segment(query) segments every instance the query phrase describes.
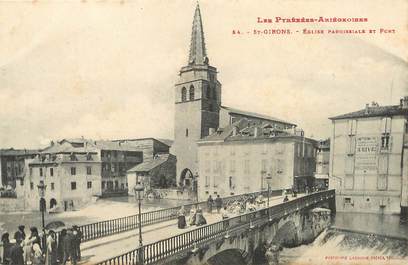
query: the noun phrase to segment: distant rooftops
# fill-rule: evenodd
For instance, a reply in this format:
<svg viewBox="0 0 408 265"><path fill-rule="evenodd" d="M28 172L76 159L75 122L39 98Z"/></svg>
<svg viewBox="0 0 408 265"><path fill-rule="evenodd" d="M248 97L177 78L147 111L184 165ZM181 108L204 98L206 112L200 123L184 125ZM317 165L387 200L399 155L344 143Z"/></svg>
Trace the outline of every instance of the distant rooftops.
<svg viewBox="0 0 408 265"><path fill-rule="evenodd" d="M376 102L372 102L370 107L367 103L365 108L357 111L344 114L329 118L329 119L333 120L348 119L358 118L379 117L402 116L408 116L408 95L400 100L400 105L380 106Z"/></svg>
<svg viewBox="0 0 408 265"><path fill-rule="evenodd" d="M0 156L22 156L26 155L28 156L37 154L42 150L32 149L18 149L11 148L7 149L0 149Z"/></svg>
<svg viewBox="0 0 408 265"><path fill-rule="evenodd" d="M296 127L297 125L293 123L289 122L270 116L262 114L246 111L241 110L229 107L223 106L220 107L225 110L231 114L237 114L250 118L255 117L253 118L263 119L267 121L273 121L288 125Z"/></svg>

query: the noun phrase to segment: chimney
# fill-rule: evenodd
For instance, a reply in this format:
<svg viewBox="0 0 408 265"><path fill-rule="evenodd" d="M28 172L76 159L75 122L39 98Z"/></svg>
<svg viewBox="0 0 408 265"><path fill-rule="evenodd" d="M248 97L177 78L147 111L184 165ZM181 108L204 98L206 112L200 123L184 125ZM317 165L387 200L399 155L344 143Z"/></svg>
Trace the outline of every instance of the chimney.
<svg viewBox="0 0 408 265"><path fill-rule="evenodd" d="M209 135L211 135L215 132L215 128L209 128Z"/></svg>
<svg viewBox="0 0 408 265"><path fill-rule="evenodd" d="M400 101L401 108L404 109L408 109L408 96L404 96Z"/></svg>

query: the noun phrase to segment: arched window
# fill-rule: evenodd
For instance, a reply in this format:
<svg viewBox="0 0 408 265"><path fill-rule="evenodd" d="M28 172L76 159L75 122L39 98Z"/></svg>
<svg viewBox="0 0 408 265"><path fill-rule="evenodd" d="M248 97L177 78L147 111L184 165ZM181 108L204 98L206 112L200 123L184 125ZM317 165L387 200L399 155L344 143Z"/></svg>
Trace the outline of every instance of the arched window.
<svg viewBox="0 0 408 265"><path fill-rule="evenodd" d="M181 98L182 102L185 102L187 99L187 91L185 87L183 87L181 93Z"/></svg>
<svg viewBox="0 0 408 265"><path fill-rule="evenodd" d="M209 87L208 83L204 83L204 89L203 93L207 99L210 99L210 85Z"/></svg>
<svg viewBox="0 0 408 265"><path fill-rule="evenodd" d="M194 100L194 87L192 84L189 89L189 100Z"/></svg>
<svg viewBox="0 0 408 265"><path fill-rule="evenodd" d="M212 92L213 96L213 99L216 100L217 99L216 88L217 87L214 87Z"/></svg>

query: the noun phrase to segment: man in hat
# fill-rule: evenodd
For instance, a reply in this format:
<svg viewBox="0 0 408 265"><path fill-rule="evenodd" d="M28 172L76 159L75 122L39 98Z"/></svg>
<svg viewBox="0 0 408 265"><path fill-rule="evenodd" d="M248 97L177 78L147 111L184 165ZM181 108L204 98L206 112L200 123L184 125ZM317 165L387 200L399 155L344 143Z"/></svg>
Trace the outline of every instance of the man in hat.
<svg viewBox="0 0 408 265"><path fill-rule="evenodd" d="M73 231L71 228L67 230L67 233L63 240L64 255L63 264L64 265L65 265L67 260L70 258L71 258L71 264L76 265L76 252L74 248L74 238Z"/></svg>
<svg viewBox="0 0 408 265"><path fill-rule="evenodd" d="M23 225L19 225L18 228L18 230L16 231L14 235L14 240L15 238L17 242L17 238L21 238L21 241L24 241L26 237L25 230L24 232L25 226Z"/></svg>
<svg viewBox="0 0 408 265"><path fill-rule="evenodd" d="M74 249L76 256L77 260L80 261L81 259L81 252L80 247L82 235L82 233L77 225L75 225L73 226L74 244Z"/></svg>

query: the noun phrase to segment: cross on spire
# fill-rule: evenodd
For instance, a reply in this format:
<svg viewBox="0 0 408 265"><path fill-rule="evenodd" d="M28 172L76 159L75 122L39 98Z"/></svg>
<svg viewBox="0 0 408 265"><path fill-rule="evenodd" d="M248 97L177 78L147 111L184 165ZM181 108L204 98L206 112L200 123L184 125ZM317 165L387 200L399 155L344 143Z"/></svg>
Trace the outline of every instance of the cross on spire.
<svg viewBox="0 0 408 265"><path fill-rule="evenodd" d="M199 4L197 0L197 5L195 11L193 23L192 28L191 42L190 47L189 59L188 64L191 65L200 65L204 64L208 65L208 58L206 52L202 22Z"/></svg>

